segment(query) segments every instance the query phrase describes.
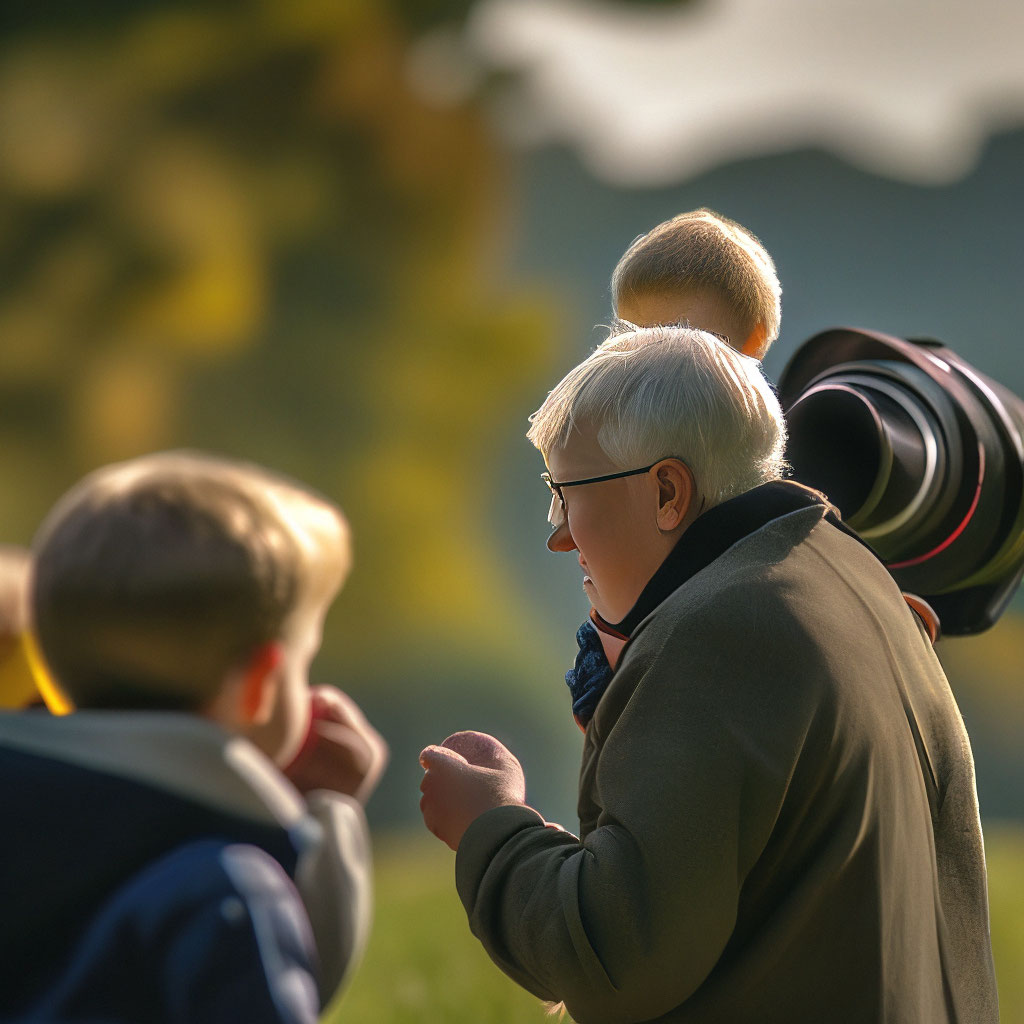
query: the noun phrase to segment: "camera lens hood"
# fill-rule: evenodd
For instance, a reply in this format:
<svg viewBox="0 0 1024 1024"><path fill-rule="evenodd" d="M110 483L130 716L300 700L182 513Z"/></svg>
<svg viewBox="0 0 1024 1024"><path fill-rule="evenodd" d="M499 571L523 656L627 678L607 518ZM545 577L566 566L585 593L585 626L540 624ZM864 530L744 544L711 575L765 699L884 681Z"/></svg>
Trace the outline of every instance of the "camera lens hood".
<svg viewBox="0 0 1024 1024"><path fill-rule="evenodd" d="M795 479L824 492L842 513L845 522L876 550L902 589L923 597L936 611L947 635L978 634L998 620L1024 574L1024 401L984 375L941 342L930 339L903 339L859 328L834 328L813 336L798 349L783 372L778 389L790 432L787 453Z"/></svg>

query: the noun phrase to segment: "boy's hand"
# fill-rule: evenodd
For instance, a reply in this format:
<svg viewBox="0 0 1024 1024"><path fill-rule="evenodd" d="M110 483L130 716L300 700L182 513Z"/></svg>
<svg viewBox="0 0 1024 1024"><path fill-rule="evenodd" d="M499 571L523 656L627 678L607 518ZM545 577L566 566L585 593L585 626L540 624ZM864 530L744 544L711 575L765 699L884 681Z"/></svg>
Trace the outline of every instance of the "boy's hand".
<svg viewBox="0 0 1024 1024"><path fill-rule="evenodd" d="M455 851L470 822L487 810L504 805L525 805L525 779L521 765L514 755L493 736L473 731L465 731L452 734L439 745L428 746L420 753L420 763L425 772L420 788L423 794L420 805L426 827Z"/></svg>
<svg viewBox="0 0 1024 1024"><path fill-rule="evenodd" d="M311 727L309 736L296 757L283 772L301 792L325 789L347 794L365 803L376 786L388 761L388 748L386 742L369 723L356 703L347 695L332 686L316 686L311 688Z"/></svg>

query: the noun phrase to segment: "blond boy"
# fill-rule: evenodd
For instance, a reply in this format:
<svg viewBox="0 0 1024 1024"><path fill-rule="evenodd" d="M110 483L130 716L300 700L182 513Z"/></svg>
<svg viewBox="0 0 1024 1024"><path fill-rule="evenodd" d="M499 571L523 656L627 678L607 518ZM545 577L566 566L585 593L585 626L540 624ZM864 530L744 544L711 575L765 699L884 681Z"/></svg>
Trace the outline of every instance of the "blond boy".
<svg viewBox="0 0 1024 1024"><path fill-rule="evenodd" d="M349 569L349 531L341 511L322 497L259 467L191 453L161 453L98 470L70 491L51 512L33 543L32 617L47 667L78 709L64 718L27 711L0 716L0 815L12 826L0 853L0 895L6 912L0 954L5 980L0 1005L3 1019L199 1022L240 1021L311 1024L357 958L365 938L370 914L368 834L361 806L381 771L386 747L350 699L328 687L309 690L307 669L319 646L324 616ZM300 753L301 769L291 782L284 773Z"/></svg>
<svg viewBox="0 0 1024 1024"><path fill-rule="evenodd" d="M772 258L756 236L736 222L706 207L676 215L636 238L621 257L611 277L613 312L620 322L642 327L682 324L705 330L722 338L744 354L761 360L778 336L781 320L781 288ZM583 674L609 674L616 666L625 638L593 611L576 636L582 653L566 679L572 689ZM554 552L572 549L560 501L554 495L548 515L553 529L546 545Z"/></svg>
<svg viewBox="0 0 1024 1024"><path fill-rule="evenodd" d="M739 224L705 207L677 215L637 238L621 257L611 279L615 316L642 327L685 322L728 339L736 349L761 360L778 335L781 321L781 288L772 259L759 240Z"/></svg>

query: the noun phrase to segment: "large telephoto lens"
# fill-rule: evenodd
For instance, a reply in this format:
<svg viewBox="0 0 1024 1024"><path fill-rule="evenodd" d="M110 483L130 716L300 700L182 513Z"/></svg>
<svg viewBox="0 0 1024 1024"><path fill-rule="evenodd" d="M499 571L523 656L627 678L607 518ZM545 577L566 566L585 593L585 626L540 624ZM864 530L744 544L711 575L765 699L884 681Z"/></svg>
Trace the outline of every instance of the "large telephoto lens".
<svg viewBox="0 0 1024 1024"><path fill-rule="evenodd" d="M945 634L960 635L980 632L993 624L1009 602L1024 573L1024 401L982 374L942 343L928 339L900 339L865 330L838 327L810 338L794 355L781 377L779 392L789 427L788 456L795 479L824 492L840 511L845 522L876 550L902 589L923 597L937 611Z"/></svg>

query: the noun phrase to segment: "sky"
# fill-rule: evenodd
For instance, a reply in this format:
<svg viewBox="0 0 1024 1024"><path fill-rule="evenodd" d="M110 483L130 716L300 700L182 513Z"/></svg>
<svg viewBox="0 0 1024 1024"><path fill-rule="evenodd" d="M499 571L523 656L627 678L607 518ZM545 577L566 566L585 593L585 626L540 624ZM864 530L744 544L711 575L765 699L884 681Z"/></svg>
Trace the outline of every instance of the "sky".
<svg viewBox="0 0 1024 1024"><path fill-rule="evenodd" d="M466 27L470 50L487 70L516 73L495 98L495 112L507 136L520 143L569 142L595 176L615 186L659 186L678 183L732 160L810 147L824 149L869 172L914 184L945 184L965 177L975 166L990 135L1024 124L1024 62L1020 58L1020 41L1024 36L1024 4L976 0L972 4L915 0L705 0L681 5L630 6L567 0L481 0Z"/></svg>

